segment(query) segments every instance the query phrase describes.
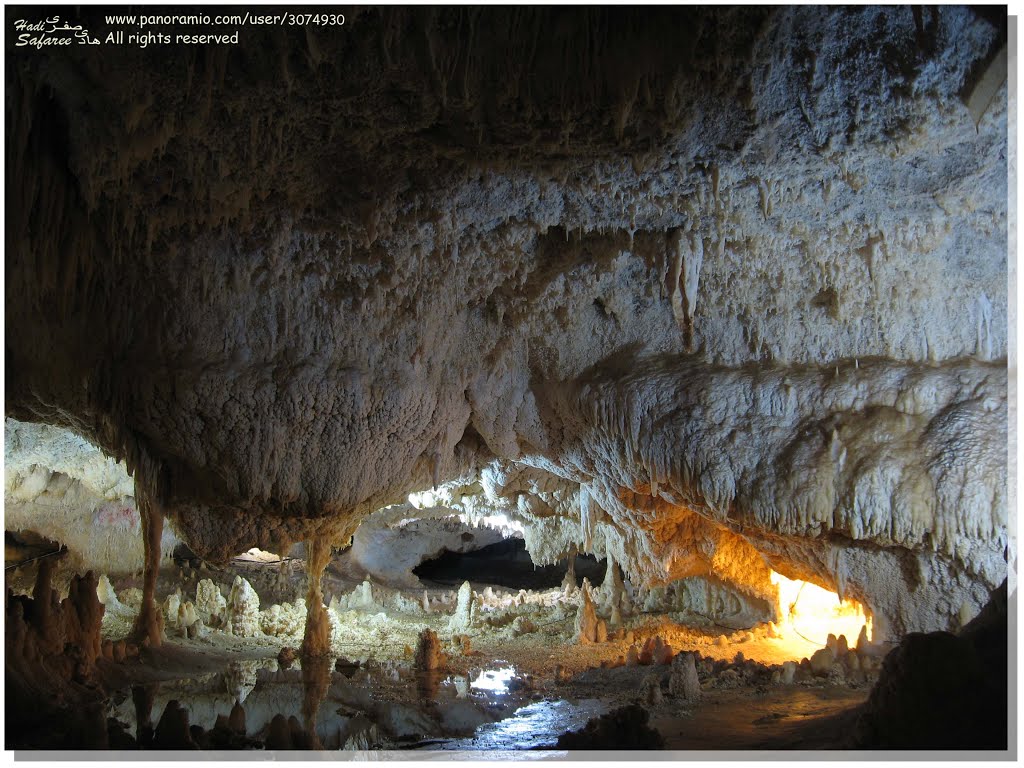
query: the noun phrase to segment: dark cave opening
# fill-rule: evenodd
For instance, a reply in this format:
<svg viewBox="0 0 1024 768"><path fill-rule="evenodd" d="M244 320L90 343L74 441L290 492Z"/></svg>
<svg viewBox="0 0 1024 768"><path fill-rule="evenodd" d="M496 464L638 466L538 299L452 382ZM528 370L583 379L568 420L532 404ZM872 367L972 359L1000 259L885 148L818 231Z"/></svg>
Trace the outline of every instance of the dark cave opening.
<svg viewBox="0 0 1024 768"><path fill-rule="evenodd" d="M568 560L561 561L557 564L538 566L533 563L522 539L508 539L467 553L458 553L447 550L438 557L425 561L413 569L413 573L425 583L434 583L447 586L457 586L466 581L515 589L537 590L554 588L561 585L568 569ZM576 555L575 573L578 586L585 576L593 586L599 586L603 580L606 566L591 555Z"/></svg>
<svg viewBox="0 0 1024 768"><path fill-rule="evenodd" d="M53 539L41 535L33 531L25 530L14 532L5 530L5 569L18 567L34 563L44 558L59 555L67 549L64 545Z"/></svg>

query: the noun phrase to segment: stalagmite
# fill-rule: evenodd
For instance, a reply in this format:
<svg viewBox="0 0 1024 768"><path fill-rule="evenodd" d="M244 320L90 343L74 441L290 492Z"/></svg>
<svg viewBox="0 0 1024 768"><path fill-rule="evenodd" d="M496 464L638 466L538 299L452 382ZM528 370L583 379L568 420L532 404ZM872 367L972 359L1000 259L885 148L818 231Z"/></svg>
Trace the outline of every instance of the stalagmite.
<svg viewBox="0 0 1024 768"><path fill-rule="evenodd" d="M856 642L856 649L859 653L864 654L868 653L871 647L871 643L868 637L867 627L865 624L861 629Z"/></svg>
<svg viewBox="0 0 1024 768"><path fill-rule="evenodd" d="M176 625L185 637L193 637L198 635L199 630L200 620L194 605L191 601L183 601L179 606L176 618Z"/></svg>
<svg viewBox="0 0 1024 768"><path fill-rule="evenodd" d="M425 629L419 634L415 655L415 665L418 670L425 671L433 671L439 669L444 663L443 653L436 633L429 629Z"/></svg>
<svg viewBox="0 0 1024 768"><path fill-rule="evenodd" d="M662 703L663 699L663 695L661 689L660 676L655 674L645 676L640 688L640 695L642 700L649 705L658 705Z"/></svg>
<svg viewBox="0 0 1024 768"><path fill-rule="evenodd" d="M658 665L670 665L674 657L674 652L672 646L665 642L660 636L655 638L654 644L651 657L652 663Z"/></svg>
<svg viewBox="0 0 1024 768"><path fill-rule="evenodd" d="M562 582L562 588L566 595L572 594L577 588L575 569L577 550L576 545L572 544L569 549L569 553L567 557L567 571Z"/></svg>
<svg viewBox="0 0 1024 768"><path fill-rule="evenodd" d="M108 614L112 614L123 615L129 613L129 609L121 603L109 579L106 574L102 574L99 578L97 586L97 592L98 598L104 606L105 610Z"/></svg>
<svg viewBox="0 0 1024 768"><path fill-rule="evenodd" d="M512 623L512 634L516 637L529 634L536 631L536 626L530 619L524 616L517 616Z"/></svg>
<svg viewBox="0 0 1024 768"><path fill-rule="evenodd" d="M598 621L591 594L592 592L588 578L584 578L579 594L579 602L574 627L576 641L581 644L598 643Z"/></svg>
<svg viewBox="0 0 1024 768"><path fill-rule="evenodd" d="M826 675L831 671L832 667L836 660L834 649L827 647L815 651L810 658L810 665L815 675L822 676Z"/></svg>
<svg viewBox="0 0 1024 768"><path fill-rule="evenodd" d="M608 554L606 571L605 576L599 591L601 608L604 612L609 614L611 618L609 623L614 627L621 624L621 614L623 598L625 592L620 568L613 558L611 554Z"/></svg>
<svg viewBox="0 0 1024 768"><path fill-rule="evenodd" d="M165 622L165 627L178 627L178 619L179 609L181 605L181 593L179 589L166 597L162 605L162 611Z"/></svg>
<svg viewBox="0 0 1024 768"><path fill-rule="evenodd" d="M195 606L198 616L207 626L216 627L224 626L228 618L227 609L227 602L222 593L219 586L209 579L203 579L197 584Z"/></svg>
<svg viewBox="0 0 1024 768"><path fill-rule="evenodd" d="M699 700L702 695L693 653L679 653L672 662L672 669L669 679L669 693L684 700L693 702Z"/></svg>
<svg viewBox="0 0 1024 768"><path fill-rule="evenodd" d="M58 598L51 585L57 562L55 558L46 558L40 562L32 594L34 611L32 615L34 628L41 639L41 646L53 652L59 652L60 638L59 625L60 619Z"/></svg>
<svg viewBox="0 0 1024 768"><path fill-rule="evenodd" d="M256 637L261 635L259 605L259 597L248 581L240 576L235 576L227 603L228 619L232 634L245 637Z"/></svg>
<svg viewBox="0 0 1024 768"><path fill-rule="evenodd" d="M101 654L101 640L100 631L104 609L97 598L97 579L91 571L83 576L72 577L69 587L69 596L61 605L64 622L64 633L65 643L70 642L79 648L81 661L86 665L84 670L87 674Z"/></svg>
<svg viewBox="0 0 1024 768"><path fill-rule="evenodd" d="M455 611L449 622L449 629L453 632L461 632L474 626L476 602L470 582L465 581L458 591L457 602Z"/></svg>
<svg viewBox="0 0 1024 768"><path fill-rule="evenodd" d="M323 602L321 583L322 576L330 559L331 551L331 544L323 539L315 539L307 543L309 559L307 566L308 584L306 602L306 624L301 649L302 658L326 656L330 653L331 627Z"/></svg>

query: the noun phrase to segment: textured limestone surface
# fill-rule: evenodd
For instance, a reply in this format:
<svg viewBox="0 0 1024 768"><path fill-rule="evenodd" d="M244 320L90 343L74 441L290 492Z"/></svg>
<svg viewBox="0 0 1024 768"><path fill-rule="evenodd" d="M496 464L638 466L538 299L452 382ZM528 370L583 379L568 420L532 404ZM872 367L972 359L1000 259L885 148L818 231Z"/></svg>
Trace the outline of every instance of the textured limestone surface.
<svg viewBox="0 0 1024 768"><path fill-rule="evenodd" d="M68 547L69 566L82 573L91 568L114 574L135 572L142 570L144 557L140 515L135 500L134 484L123 463L109 458L95 445L68 430L39 424L23 423L7 418L4 433L4 520L7 531L33 531ZM178 541L173 532L165 528L161 540L161 551L169 557Z"/></svg>
<svg viewBox="0 0 1024 768"><path fill-rule="evenodd" d="M767 9L371 9L353 14L341 35L310 29L288 36L254 31L229 50L103 48L13 55L8 71L7 414L72 430L128 465L136 498L151 498L195 552L217 563L254 546L284 554L296 541L346 542L365 515L437 489L441 504L471 519L499 516L521 533L538 563L562 559L572 548L612 557L634 581L653 585L708 574L753 600L772 600L771 568L862 600L883 634L957 628L977 612L1006 573L1007 288L1007 89L1000 85L985 108L976 88L1005 40L994 24L968 8L804 8ZM7 494L43 483L27 466Z"/></svg>
<svg viewBox="0 0 1024 768"><path fill-rule="evenodd" d="M469 526L452 516L439 519L415 519L410 522L399 520L394 526L385 522L394 517L387 509L365 519L352 538L352 547L343 554L338 566L358 577L370 576L374 582L393 586L416 587L421 583L412 570L424 561L441 555L445 552L468 552L502 541L502 532L490 528Z"/></svg>

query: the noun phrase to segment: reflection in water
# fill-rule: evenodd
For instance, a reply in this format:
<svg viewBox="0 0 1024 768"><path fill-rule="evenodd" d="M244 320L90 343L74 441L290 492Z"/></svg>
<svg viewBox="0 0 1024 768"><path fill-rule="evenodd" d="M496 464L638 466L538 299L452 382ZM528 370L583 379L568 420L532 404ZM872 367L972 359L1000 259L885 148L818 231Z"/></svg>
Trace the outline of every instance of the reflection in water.
<svg viewBox="0 0 1024 768"><path fill-rule="evenodd" d="M331 675L334 664L334 659L328 656L304 658L302 664L303 701L302 706L303 724L313 743L313 748L321 748L316 726L319 707L326 697L331 681Z"/></svg>
<svg viewBox="0 0 1024 768"><path fill-rule="evenodd" d="M260 660L241 660L231 662L223 677L226 692L239 702L244 703L247 697L255 687L258 679L258 671L264 663Z"/></svg>
<svg viewBox="0 0 1024 768"><path fill-rule="evenodd" d="M151 714L155 697L159 687L159 683L133 686L131 690L136 720L136 729L135 736L140 745L147 745L152 742L153 726L151 719Z"/></svg>
<svg viewBox="0 0 1024 768"><path fill-rule="evenodd" d="M471 688L486 691L497 694L503 694L508 692L509 683L515 676L516 672L514 666L510 666L493 670L485 670L480 673L476 679L472 681Z"/></svg>
<svg viewBox="0 0 1024 768"><path fill-rule="evenodd" d="M417 692L421 700L435 700L438 696L440 683L442 679L442 674L440 670L425 670L416 672L416 682Z"/></svg>
<svg viewBox="0 0 1024 768"><path fill-rule="evenodd" d="M107 701L107 716L113 718L124 725L128 733L134 733L141 746L151 746L155 726L170 700L177 700L188 714L189 724L208 730L213 727L219 715L228 716L236 702L245 701L247 714L253 697L264 699L255 704L253 723L259 730L270 721L261 719L268 706L276 711L287 706L287 702L269 701L259 695L261 674L266 677L268 671L276 676L277 666L276 659L234 660L222 671L149 683L138 683L125 690L121 696L117 691ZM292 711L297 711L299 707L295 705ZM298 682L297 673L293 678Z"/></svg>
<svg viewBox="0 0 1024 768"><path fill-rule="evenodd" d="M567 731L581 729L590 719L605 713L610 705L597 699L589 699L573 703L563 700L537 702L521 708L510 718L481 726L473 737L426 746L430 750L493 750L497 751L543 749L553 749L560 735Z"/></svg>
<svg viewBox="0 0 1024 768"><path fill-rule="evenodd" d="M152 747L154 725L172 699L185 708L195 741L205 748L238 748L253 744L272 745L273 722L276 718L281 742L293 748L336 749L394 749L416 741L433 742L432 749L517 749L550 746L564 730L580 727L602 709L563 702L540 702L515 710L523 701L518 689L516 668L503 661L500 667L447 676L442 670L415 673L409 664L384 664L361 668L351 679L337 671L330 657L305 658L300 667L282 671L274 658L236 661L220 672L141 685L107 700L107 714L136 734L141 747ZM491 722L504 716L508 724Z"/></svg>

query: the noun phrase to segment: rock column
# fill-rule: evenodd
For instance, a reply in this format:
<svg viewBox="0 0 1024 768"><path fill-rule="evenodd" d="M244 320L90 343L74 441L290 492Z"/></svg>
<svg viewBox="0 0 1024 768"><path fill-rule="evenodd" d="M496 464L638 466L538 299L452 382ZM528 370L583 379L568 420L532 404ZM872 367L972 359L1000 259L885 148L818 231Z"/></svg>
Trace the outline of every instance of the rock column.
<svg viewBox="0 0 1024 768"><path fill-rule="evenodd" d="M309 555L308 566L307 614L303 642L300 650L303 659L330 655L331 628L328 616L323 604L323 596L321 586L322 576L330 559L331 549L329 542L322 539L315 539L306 543Z"/></svg>
<svg viewBox="0 0 1024 768"><path fill-rule="evenodd" d="M139 500L139 507L142 523L145 562L144 569L143 598L139 614L134 624L133 635L140 643L148 642L149 647L155 647L161 644L163 626L162 614L156 602L155 595L161 552L161 541L163 525L163 512L144 493Z"/></svg>

